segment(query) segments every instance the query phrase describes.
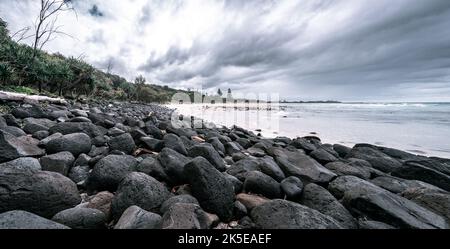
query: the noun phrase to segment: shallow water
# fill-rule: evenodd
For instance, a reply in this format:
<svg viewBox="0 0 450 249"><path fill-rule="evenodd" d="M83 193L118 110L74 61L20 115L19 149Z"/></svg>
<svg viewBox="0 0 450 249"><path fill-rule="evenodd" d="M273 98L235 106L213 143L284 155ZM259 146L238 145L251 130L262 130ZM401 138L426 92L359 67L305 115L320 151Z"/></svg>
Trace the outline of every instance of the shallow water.
<svg viewBox="0 0 450 249"><path fill-rule="evenodd" d="M280 103L279 106L272 104L271 109L267 110L267 104L243 106L221 105L204 105L198 104L168 105L172 108L176 108L179 113L186 115L192 115L220 125L230 126L235 124L239 126L254 131L261 128L261 134L266 137L286 136L291 137L304 136L313 134L321 138L324 143L338 143L351 146L357 143L368 143L405 150L417 154L450 158L450 103L359 103L319 104L314 103L308 104L286 104Z"/></svg>

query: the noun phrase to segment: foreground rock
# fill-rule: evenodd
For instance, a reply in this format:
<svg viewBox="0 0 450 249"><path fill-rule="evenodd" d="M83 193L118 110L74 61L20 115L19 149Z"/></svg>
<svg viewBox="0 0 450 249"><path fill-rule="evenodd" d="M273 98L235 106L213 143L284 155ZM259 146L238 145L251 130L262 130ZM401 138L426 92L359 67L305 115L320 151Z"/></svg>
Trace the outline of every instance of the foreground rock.
<svg viewBox="0 0 450 249"><path fill-rule="evenodd" d="M17 210L6 212L0 214L0 229L69 229L69 227L50 220L44 218L29 212Z"/></svg>
<svg viewBox="0 0 450 249"><path fill-rule="evenodd" d="M0 130L0 163L10 161L22 157L36 157L44 155L45 151L37 146L38 145L38 141L30 137L24 136L16 137L6 132Z"/></svg>
<svg viewBox="0 0 450 249"><path fill-rule="evenodd" d="M171 196L170 192L159 182L152 177L142 173L133 172L129 174L121 181L116 194L112 202L111 208L114 219L119 219L123 212L129 207L135 205L145 210L152 212L159 212L161 204Z"/></svg>
<svg viewBox="0 0 450 249"><path fill-rule="evenodd" d="M331 218L317 211L293 202L282 200L273 200L263 204L254 208L251 212L251 217L258 228L263 229L337 229L341 228L338 222Z"/></svg>
<svg viewBox="0 0 450 249"><path fill-rule="evenodd" d="M83 133L74 133L72 134L64 135L60 137L51 140L47 143L46 148L47 153L52 154L65 151L71 152L75 157L83 153L88 153L91 149L91 141L90 137Z"/></svg>
<svg viewBox="0 0 450 249"><path fill-rule="evenodd" d="M450 176L440 172L434 169L429 168L418 163L413 162L407 163L402 166L397 168L393 173L393 175L406 179L416 180L420 180L429 183L450 192Z"/></svg>
<svg viewBox="0 0 450 249"><path fill-rule="evenodd" d="M31 212L47 218L50 218L58 212L75 206L80 203L81 199L76 186L74 182L60 174L52 172L40 171L35 172L4 168L0 168L0 181L1 185L0 198L0 213L12 210L22 210Z"/></svg>
<svg viewBox="0 0 450 249"><path fill-rule="evenodd" d="M338 198L343 198L343 204L350 210L357 213L361 213L375 220L381 221L394 226L402 228L420 228L424 229L439 228L448 228L444 218L432 212L413 202L394 194L368 182L359 178L352 176L342 176L330 183L329 190Z"/></svg>
<svg viewBox="0 0 450 249"><path fill-rule="evenodd" d="M137 206L133 205L126 209L113 229L157 229L161 228L161 224L162 218L160 215L147 211Z"/></svg>
<svg viewBox="0 0 450 249"><path fill-rule="evenodd" d="M222 174L212 165L208 161L202 157L197 157L184 167L184 172L191 187L193 196L198 200L201 206L207 211L218 215L221 219L228 220L232 217L234 198L234 189L232 183L227 180L223 174Z"/></svg>
<svg viewBox="0 0 450 249"><path fill-rule="evenodd" d="M19 170L26 170L37 171L42 169L38 159L29 157L24 157L0 164L0 168L11 168Z"/></svg>
<svg viewBox="0 0 450 249"><path fill-rule="evenodd" d="M65 152L61 152L54 154L45 156L40 159L40 164L42 165L42 169L46 171L50 171L59 173L63 175L67 176L75 160L74 156L70 152L64 151Z"/></svg>
<svg viewBox="0 0 450 249"><path fill-rule="evenodd" d="M58 223L63 224L73 229L100 229L105 227L106 219L106 215L102 212L96 209L88 208L81 208L77 207L75 208L67 209L60 212L55 215L52 220Z"/></svg>

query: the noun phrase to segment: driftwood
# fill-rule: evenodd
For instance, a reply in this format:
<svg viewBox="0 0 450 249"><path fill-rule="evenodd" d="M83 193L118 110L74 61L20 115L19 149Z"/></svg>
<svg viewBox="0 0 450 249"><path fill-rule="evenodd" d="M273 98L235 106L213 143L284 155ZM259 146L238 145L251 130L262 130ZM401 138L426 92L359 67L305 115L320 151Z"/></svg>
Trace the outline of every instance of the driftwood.
<svg viewBox="0 0 450 249"><path fill-rule="evenodd" d="M12 101L28 103L32 103L47 102L57 104L66 105L67 101L61 98L53 98L45 96L35 95L29 95L18 93L8 92L4 91L0 91L0 101Z"/></svg>

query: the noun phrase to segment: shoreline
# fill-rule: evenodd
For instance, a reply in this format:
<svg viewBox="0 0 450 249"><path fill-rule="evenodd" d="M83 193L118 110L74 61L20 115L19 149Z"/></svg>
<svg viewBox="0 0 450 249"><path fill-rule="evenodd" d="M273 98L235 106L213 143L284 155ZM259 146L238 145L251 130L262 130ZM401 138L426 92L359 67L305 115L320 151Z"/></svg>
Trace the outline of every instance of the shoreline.
<svg viewBox="0 0 450 249"><path fill-rule="evenodd" d="M311 229L389 229L400 228L411 229L449 228L450 212L447 207L450 197L450 159L420 156L394 149L368 144L357 144L352 148L337 144L324 144L317 136L264 138L251 131L239 127L193 128L179 128L170 119L174 111L162 105L104 101L100 100L81 103L69 101L66 106L48 103L34 104L22 104L8 102L10 112L0 117L0 180L8 193L0 195L0 228L58 228L131 229L139 228L230 229L262 229L266 228Z"/></svg>

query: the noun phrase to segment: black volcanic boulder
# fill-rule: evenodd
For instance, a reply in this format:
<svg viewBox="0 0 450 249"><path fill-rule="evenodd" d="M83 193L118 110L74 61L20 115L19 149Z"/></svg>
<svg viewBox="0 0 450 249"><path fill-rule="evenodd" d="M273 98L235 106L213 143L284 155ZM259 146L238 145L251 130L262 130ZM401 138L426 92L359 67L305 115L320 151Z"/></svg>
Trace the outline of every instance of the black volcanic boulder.
<svg viewBox="0 0 450 249"><path fill-rule="evenodd" d="M70 208L80 203L81 199L75 183L68 178L58 173L53 172L41 171L18 170L9 168L0 168L0 213L13 210L22 210L31 212L47 218L50 218L57 213L62 210Z"/></svg>
<svg viewBox="0 0 450 249"><path fill-rule="evenodd" d="M40 163L42 167L42 170L56 172L61 174L67 176L75 160L74 156L69 152L67 151L63 151L65 152L61 152L54 154L48 155L40 158Z"/></svg>
<svg viewBox="0 0 450 249"><path fill-rule="evenodd" d="M295 140L294 138L290 144L291 145L298 149L302 149L303 150L307 153L309 153L315 150L316 150L316 146L308 141L307 139L303 138L296 138Z"/></svg>
<svg viewBox="0 0 450 249"><path fill-rule="evenodd" d="M135 205L145 210L156 213L159 212L160 207L163 203L165 201L171 197L171 193L167 190L165 186L152 177L145 174L144 173L132 172L125 177L121 182L119 186L116 194L112 201L111 208L113 217L116 221L128 207Z"/></svg>
<svg viewBox="0 0 450 249"><path fill-rule="evenodd" d="M328 163L333 162L338 160L335 156L323 148L318 148L309 154L310 156L323 165L327 164Z"/></svg>
<svg viewBox="0 0 450 249"><path fill-rule="evenodd" d="M334 196L321 186L312 183L304 186L303 194L300 202L301 204L318 211L333 218L340 223L343 228L352 229L357 228L357 222L350 213Z"/></svg>
<svg viewBox="0 0 450 249"><path fill-rule="evenodd" d="M257 171L251 171L246 174L246 178L243 187L245 192L255 193L256 194L260 194L270 199L281 198L281 192L280 183L279 183L269 176L261 172Z"/></svg>
<svg viewBox="0 0 450 249"><path fill-rule="evenodd" d="M71 152L75 157L83 153L88 153L91 149L91 138L87 135L83 133L74 133L72 134L64 135L60 137L50 140L46 145L46 149L47 153L52 154L65 151Z"/></svg>
<svg viewBox="0 0 450 249"><path fill-rule="evenodd" d="M124 133L124 134L111 138L108 143L111 151L116 150L121 151L127 154L131 154L136 146L134 141L132 137L129 133Z"/></svg>
<svg viewBox="0 0 450 249"><path fill-rule="evenodd" d="M370 218L398 227L403 228L429 229L434 228L447 228L448 226L444 218L407 199L392 193L377 186L371 183L354 176L340 176L330 183L328 188L333 195L337 198L343 198L343 203L346 208L357 213L363 214Z"/></svg>
<svg viewBox="0 0 450 249"><path fill-rule="evenodd" d="M194 158L198 156L204 157L206 159L218 170L221 171L225 171L226 168L222 158L212 145L205 143L201 144L199 144L191 147L188 152L189 156Z"/></svg>
<svg viewBox="0 0 450 249"><path fill-rule="evenodd" d="M288 176L295 176L303 181L317 183L325 183L331 181L337 175L332 172L310 157L304 154L299 150L294 151L282 150L276 157L276 161L287 177Z"/></svg>
<svg viewBox="0 0 450 249"><path fill-rule="evenodd" d="M208 229L210 225L209 218L208 214L199 206L195 204L189 203L174 203L165 213L162 218L162 228L165 229Z"/></svg>
<svg viewBox="0 0 450 249"><path fill-rule="evenodd" d="M0 168L11 168L21 170L26 170L37 171L42 170L42 168L40 164L38 159L30 157L23 157L17 159L0 164Z"/></svg>
<svg viewBox="0 0 450 249"><path fill-rule="evenodd" d="M288 200L294 201L298 201L300 198L304 187L302 181L298 178L294 176L291 176L281 181L280 186L283 192L286 196Z"/></svg>
<svg viewBox="0 0 450 249"><path fill-rule="evenodd" d="M27 118L25 119L24 120L24 126L23 130L28 134L32 134L38 131L45 131L56 124L56 122L48 119L39 119L31 118Z"/></svg>
<svg viewBox="0 0 450 249"><path fill-rule="evenodd" d="M152 151L156 152L160 152L163 148L164 146L164 142L161 140L153 138L147 137L141 137L140 139L141 143L145 145L146 147Z"/></svg>
<svg viewBox="0 0 450 249"><path fill-rule="evenodd" d="M104 128L91 123L83 122L63 122L53 126L49 129L50 134L56 133L60 133L64 135L68 134L77 133L84 133L88 135L92 138L106 134L107 130Z"/></svg>
<svg viewBox="0 0 450 249"><path fill-rule="evenodd" d="M106 215L101 211L97 209L78 207L67 209L57 213L57 214L51 219L56 222L67 226L73 229L100 229L105 227L106 219Z"/></svg>
<svg viewBox="0 0 450 249"><path fill-rule="evenodd" d="M250 215L257 228L262 229L338 229L342 227L332 218L317 211L302 205L289 201L277 199L262 204L252 209Z"/></svg>
<svg viewBox="0 0 450 249"><path fill-rule="evenodd" d="M149 157L147 157L140 161L136 167L136 171L144 173L153 177L159 181L166 182L170 182L169 178L166 173L163 167L157 158Z"/></svg>
<svg viewBox="0 0 450 249"><path fill-rule="evenodd" d="M346 175L351 175L356 176L363 179L369 179L371 175L369 168L350 164L338 161L336 162L331 162L324 165L324 167L328 169L334 173L339 176Z"/></svg>
<svg viewBox="0 0 450 249"><path fill-rule="evenodd" d="M118 221L114 227L114 229L157 229L161 228L161 224L162 218L161 216L155 213L149 212L137 206L133 205L126 209L123 213Z"/></svg>
<svg viewBox="0 0 450 249"><path fill-rule="evenodd" d="M172 134L166 134L164 137L163 142L164 140L164 146L167 148L173 149L175 151L184 155L187 155L187 151L184 144L180 138L176 135Z"/></svg>
<svg viewBox="0 0 450 249"><path fill-rule="evenodd" d="M24 119L25 118L50 118L49 114L45 112L44 111L40 106L36 105L33 105L29 107L19 107L12 110L11 114L16 118Z"/></svg>
<svg viewBox="0 0 450 249"><path fill-rule="evenodd" d="M400 167L402 164L397 160L382 152L375 147L370 145L362 144L356 144L352 150L348 153L346 158L355 158L364 160L370 163L373 168L389 173Z"/></svg>
<svg viewBox="0 0 450 249"><path fill-rule="evenodd" d="M148 122L147 122L145 127L145 131L150 135L157 139L163 139L164 136L161 130L152 124Z"/></svg>
<svg viewBox="0 0 450 249"><path fill-rule="evenodd" d="M419 180L434 185L447 191L450 191L450 176L434 169L429 168L422 165L418 163L412 162L407 162L403 165L392 172L392 175L406 179L415 180Z"/></svg>
<svg viewBox="0 0 450 249"><path fill-rule="evenodd" d="M189 162L190 158L187 157L169 148L164 148L158 155L158 159L164 169L165 173L169 179L172 184L181 184L185 183L185 177L184 170L185 164Z"/></svg>
<svg viewBox="0 0 450 249"><path fill-rule="evenodd" d="M69 229L69 227L47 219L32 213L20 210L15 210L7 212L0 214L0 229Z"/></svg>
<svg viewBox="0 0 450 249"><path fill-rule="evenodd" d="M192 194L199 202L202 208L209 212L216 214L223 220L228 220L232 217L234 200L234 188L232 183L228 181L226 177L221 173L203 157L197 157L184 166L184 173L191 187Z"/></svg>
<svg viewBox="0 0 450 249"><path fill-rule="evenodd" d="M86 182L87 189L90 191L99 191L104 190L115 191L117 187L124 177L131 172L134 171L136 166L138 162L134 157L127 155L108 155L96 163Z"/></svg>
<svg viewBox="0 0 450 249"><path fill-rule="evenodd" d="M35 139L27 136L16 137L8 133L4 132L0 130L0 163L10 161L22 157L36 157L44 155L45 151L37 146L39 142Z"/></svg>

